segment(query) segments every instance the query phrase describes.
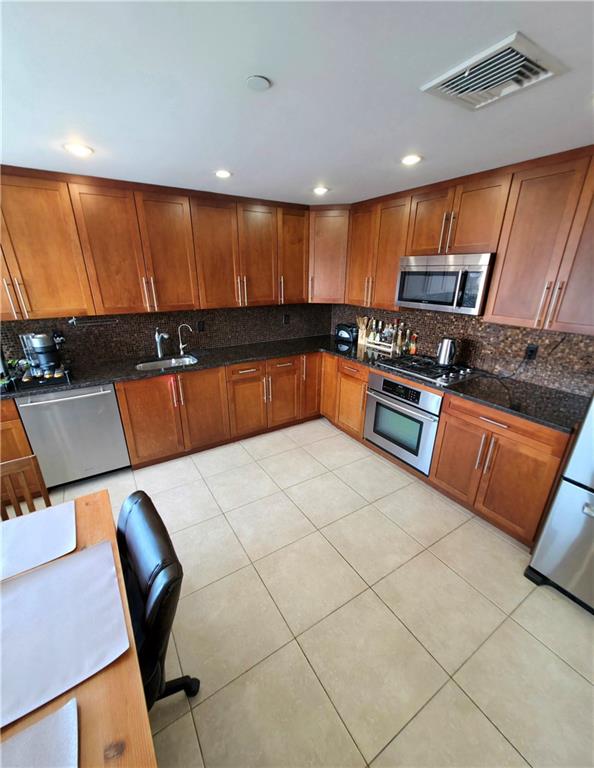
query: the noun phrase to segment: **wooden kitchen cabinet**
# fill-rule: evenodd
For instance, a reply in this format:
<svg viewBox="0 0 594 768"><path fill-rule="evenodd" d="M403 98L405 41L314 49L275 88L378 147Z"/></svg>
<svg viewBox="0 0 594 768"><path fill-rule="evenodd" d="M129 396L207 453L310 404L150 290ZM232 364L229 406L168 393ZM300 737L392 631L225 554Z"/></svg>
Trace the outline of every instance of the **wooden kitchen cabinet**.
<svg viewBox="0 0 594 768"><path fill-rule="evenodd" d="M322 353L318 352L300 355L301 373L300 418L304 419L318 416L320 412L321 379L322 359Z"/></svg>
<svg viewBox="0 0 594 768"><path fill-rule="evenodd" d="M4 462L32 455L32 450L15 404L13 400L5 400L0 402L0 461ZM38 491L38 485L33 470L27 470L26 478L29 488L34 491ZM2 500L10 503L8 493L2 489ZM13 482L17 483L17 493L20 486L19 480L15 478Z"/></svg>
<svg viewBox="0 0 594 768"><path fill-rule="evenodd" d="M268 425L267 397L266 362L257 362L228 366L226 371L231 437L241 437L266 430Z"/></svg>
<svg viewBox="0 0 594 768"><path fill-rule="evenodd" d="M310 213L309 281L309 303L343 303L345 296L345 285L349 221L349 211L345 209L313 209Z"/></svg>
<svg viewBox="0 0 594 768"><path fill-rule="evenodd" d="M12 176L2 175L2 222L1 243L11 278L11 296L18 299L14 310L20 311L24 319L31 319L94 314L94 305L67 186L64 182L48 179Z"/></svg>
<svg viewBox="0 0 594 768"><path fill-rule="evenodd" d="M360 306L371 306L372 291L375 274L375 246L377 210L375 206L354 206L350 213L350 222L347 272L345 298L345 303Z"/></svg>
<svg viewBox="0 0 594 768"><path fill-rule="evenodd" d="M375 249L375 275L372 282L371 295L371 307L380 308L391 310L397 309L396 291L401 257L405 254L411 203L411 197L402 197L379 203L377 211L377 233Z"/></svg>
<svg viewBox="0 0 594 768"><path fill-rule="evenodd" d="M407 246L407 255L413 255L438 254L444 252L447 233L448 220L453 206L455 191L454 186L429 190L412 196Z"/></svg>
<svg viewBox="0 0 594 768"><path fill-rule="evenodd" d="M184 451L184 441L180 411L180 402L175 375L167 375L116 383L115 387L131 462L133 467L175 456Z"/></svg>
<svg viewBox="0 0 594 768"><path fill-rule="evenodd" d="M327 353L322 353L321 370L321 382L320 413L334 423L336 420L337 391L338 369L338 357Z"/></svg>
<svg viewBox="0 0 594 768"><path fill-rule="evenodd" d="M278 243L277 214L276 207L267 205L244 203L237 203L239 246L239 257L241 281L241 289L243 293L242 302L244 306L272 305L278 302L277 285L277 261Z"/></svg>
<svg viewBox="0 0 594 768"><path fill-rule="evenodd" d="M177 383L185 450L194 451L217 445L230 439L230 428L225 367L220 367L199 371L193 371L177 374Z"/></svg>
<svg viewBox="0 0 594 768"><path fill-rule="evenodd" d="M149 286L149 299L155 311L168 311L198 308L200 307L189 198L184 196L136 191L134 195L139 225L147 279Z"/></svg>
<svg viewBox="0 0 594 768"><path fill-rule="evenodd" d="M140 313L150 311L153 305L149 295L150 288L147 280L133 190L95 185L69 184L69 188L82 248L91 286L97 314Z"/></svg>
<svg viewBox="0 0 594 768"><path fill-rule="evenodd" d="M301 372L300 358L296 356L273 359L266 361L267 393L267 426L271 428L297 421L300 416Z"/></svg>
<svg viewBox="0 0 594 768"><path fill-rule="evenodd" d="M488 297L485 319L490 322L537 328L543 328L550 323L549 309L555 307L551 302L558 297L554 288L590 160L586 157L575 160L529 168L514 175L503 225L497 259Z"/></svg>
<svg viewBox="0 0 594 768"><path fill-rule="evenodd" d="M461 184L456 187L451 218L451 227L448 221L448 231L444 238L443 250L447 253L495 253L497 249L512 178L510 173L500 175L486 175L474 180L470 180Z"/></svg>
<svg viewBox="0 0 594 768"><path fill-rule="evenodd" d="M201 307L204 309L234 307L240 306L242 302L239 281L240 277L236 202L232 201L194 198L191 201L192 224L198 275Z"/></svg>
<svg viewBox="0 0 594 768"><path fill-rule="evenodd" d="M308 259L308 245L309 215L307 210L280 207L278 211L278 276L279 284L278 295L280 304L295 304L307 302Z"/></svg>
<svg viewBox="0 0 594 768"><path fill-rule="evenodd" d="M368 371L366 367L347 361L339 360L336 396L336 423L346 431L358 438L362 437L364 425Z"/></svg>

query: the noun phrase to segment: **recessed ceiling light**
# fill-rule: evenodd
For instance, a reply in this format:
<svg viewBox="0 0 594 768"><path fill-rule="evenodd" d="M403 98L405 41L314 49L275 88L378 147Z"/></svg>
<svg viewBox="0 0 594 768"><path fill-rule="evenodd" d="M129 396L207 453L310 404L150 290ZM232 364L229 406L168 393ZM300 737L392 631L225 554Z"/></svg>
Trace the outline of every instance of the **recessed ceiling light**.
<svg viewBox="0 0 594 768"><path fill-rule="evenodd" d="M226 179L230 177L232 175L230 171L224 169L220 169L215 171L215 173L216 177L222 179Z"/></svg>
<svg viewBox="0 0 594 768"><path fill-rule="evenodd" d="M329 188L319 185L321 186L316 186L313 190L314 193L319 196L325 195L329 190Z"/></svg>
<svg viewBox="0 0 594 768"><path fill-rule="evenodd" d="M261 75L251 75L246 80L247 87L254 91L264 91L269 89L272 85L272 81L268 77Z"/></svg>
<svg viewBox="0 0 594 768"><path fill-rule="evenodd" d="M71 154L77 157L84 158L89 156L94 153L94 149L86 145L80 143L74 142L64 143L63 148Z"/></svg>
<svg viewBox="0 0 594 768"><path fill-rule="evenodd" d="M417 154L410 154L405 156L401 160L402 164L409 166L414 165L418 163L422 160L421 156Z"/></svg>

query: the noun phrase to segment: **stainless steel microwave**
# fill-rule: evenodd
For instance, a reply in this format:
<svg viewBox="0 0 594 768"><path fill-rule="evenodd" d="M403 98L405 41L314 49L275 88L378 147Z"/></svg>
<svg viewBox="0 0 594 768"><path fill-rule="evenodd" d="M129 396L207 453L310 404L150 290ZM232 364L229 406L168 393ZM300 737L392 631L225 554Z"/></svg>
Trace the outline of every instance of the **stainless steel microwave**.
<svg viewBox="0 0 594 768"><path fill-rule="evenodd" d="M486 291L494 254L484 253L482 254L452 254L433 256L409 256L400 258L400 271L396 294L397 306L471 315L481 314L486 296Z"/></svg>

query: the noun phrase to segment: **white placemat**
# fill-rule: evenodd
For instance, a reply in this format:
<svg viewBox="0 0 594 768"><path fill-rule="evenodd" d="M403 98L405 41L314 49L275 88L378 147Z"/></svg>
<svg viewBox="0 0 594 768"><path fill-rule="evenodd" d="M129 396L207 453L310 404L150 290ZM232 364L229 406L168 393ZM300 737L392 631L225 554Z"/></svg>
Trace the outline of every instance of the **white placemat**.
<svg viewBox="0 0 594 768"><path fill-rule="evenodd" d="M72 698L63 707L0 744L0 764L5 768L78 768L78 716L76 699Z"/></svg>
<svg viewBox="0 0 594 768"><path fill-rule="evenodd" d="M105 541L2 582L0 589L2 619L0 632L2 688L0 711L0 727L28 713L89 677L113 661L129 647L129 642L110 541Z"/></svg>
<svg viewBox="0 0 594 768"><path fill-rule="evenodd" d="M66 502L4 521L0 525L0 579L2 580L36 567L62 556L76 548L75 501Z"/></svg>

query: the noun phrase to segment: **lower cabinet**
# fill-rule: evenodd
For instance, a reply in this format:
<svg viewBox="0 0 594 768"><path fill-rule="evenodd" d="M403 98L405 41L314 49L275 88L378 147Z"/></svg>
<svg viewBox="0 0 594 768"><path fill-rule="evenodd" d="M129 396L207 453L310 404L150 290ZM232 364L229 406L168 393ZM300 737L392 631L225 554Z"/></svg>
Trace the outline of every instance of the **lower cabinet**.
<svg viewBox="0 0 594 768"><path fill-rule="evenodd" d="M350 362L340 360L338 364L338 372L336 396L336 422L343 429L358 438L362 437L365 413L367 382L368 377L367 368Z"/></svg>
<svg viewBox="0 0 594 768"><path fill-rule="evenodd" d="M338 369L338 358L332 354L322 353L321 376L320 413L332 422L336 422L337 389Z"/></svg>
<svg viewBox="0 0 594 768"><path fill-rule="evenodd" d="M271 428L297 421L300 417L301 373L300 357L293 357L273 359L266 362L267 393L267 427Z"/></svg>
<svg viewBox="0 0 594 768"><path fill-rule="evenodd" d="M436 443L430 477L433 483L464 503L473 506L476 512L512 536L528 545L533 543L539 523L555 480L567 442L567 435L517 417L511 416L477 404L446 396Z"/></svg>
<svg viewBox="0 0 594 768"><path fill-rule="evenodd" d="M314 417L320 414L321 375L322 363L322 353L308 353L300 356L301 378L300 418L303 419Z"/></svg>
<svg viewBox="0 0 594 768"><path fill-rule="evenodd" d="M267 391L266 362L259 362L228 366L226 371L231 437L239 437L257 433L266 430L268 422L267 411Z"/></svg>
<svg viewBox="0 0 594 768"><path fill-rule="evenodd" d="M0 461L4 462L28 456L33 453L15 404L12 400L0 401ZM27 476L27 481L30 488L35 489L37 485L33 473L29 472ZM2 499L8 502L9 498L2 488Z"/></svg>
<svg viewBox="0 0 594 768"><path fill-rule="evenodd" d="M223 442L230 439L230 426L225 371L223 367L178 374L177 380L185 450L200 450Z"/></svg>

